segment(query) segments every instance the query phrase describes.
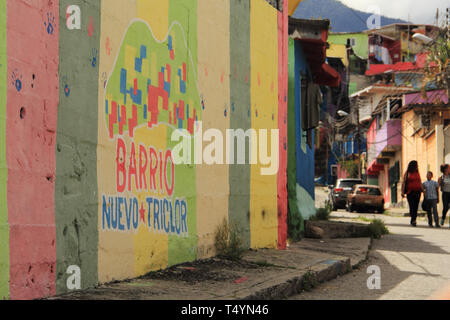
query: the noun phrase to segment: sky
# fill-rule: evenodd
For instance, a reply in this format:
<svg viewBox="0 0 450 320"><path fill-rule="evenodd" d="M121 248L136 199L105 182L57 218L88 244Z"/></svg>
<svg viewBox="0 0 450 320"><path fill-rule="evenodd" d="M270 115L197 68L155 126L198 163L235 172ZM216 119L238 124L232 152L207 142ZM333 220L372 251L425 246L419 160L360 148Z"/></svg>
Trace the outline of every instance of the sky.
<svg viewBox="0 0 450 320"><path fill-rule="evenodd" d="M388 17L399 18L408 21L408 13L412 23L421 24L434 24L436 15L436 9L439 8L440 15L441 19L440 22L445 21L445 11L447 7L450 7L450 0L339 0L348 6L361 11L368 12L368 8L372 5L378 6L381 10L381 14Z"/></svg>

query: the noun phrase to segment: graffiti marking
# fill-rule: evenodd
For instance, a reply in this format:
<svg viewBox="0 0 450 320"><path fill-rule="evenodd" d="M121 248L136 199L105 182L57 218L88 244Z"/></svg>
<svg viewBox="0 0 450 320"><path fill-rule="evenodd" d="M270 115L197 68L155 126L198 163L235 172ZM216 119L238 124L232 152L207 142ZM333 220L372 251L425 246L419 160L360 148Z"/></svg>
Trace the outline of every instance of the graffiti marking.
<svg viewBox="0 0 450 320"><path fill-rule="evenodd" d="M55 19L53 13L49 12L47 14L47 21L44 21L44 25L46 28L47 33L50 35L52 35L54 31Z"/></svg>

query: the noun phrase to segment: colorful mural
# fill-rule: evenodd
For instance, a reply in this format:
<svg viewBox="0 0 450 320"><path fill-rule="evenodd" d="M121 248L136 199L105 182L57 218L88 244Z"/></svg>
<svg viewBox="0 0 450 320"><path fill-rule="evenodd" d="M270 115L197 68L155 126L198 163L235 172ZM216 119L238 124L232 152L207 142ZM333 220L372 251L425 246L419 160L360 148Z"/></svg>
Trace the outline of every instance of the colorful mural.
<svg viewBox="0 0 450 320"><path fill-rule="evenodd" d="M208 1L186 0L94 0L74 3L70 0L52 2L0 0L0 111L0 132L0 181L0 298L31 299L94 286L100 283L136 277L167 266L215 255L214 234L218 225L225 219L239 226L245 246L255 248L285 248L287 236L287 191L286 187L287 143L287 1L280 12L264 0L222 0ZM269 153L277 145L278 174L262 174L265 163L250 164L250 146L245 150L247 162L243 165L196 163L176 163L175 158L180 155L179 141L173 139L173 134L182 132L191 143L191 155L198 138L210 128L226 137L228 129L268 129ZM70 277L79 271L80 285L69 285ZM209 140L204 143L207 151L215 142ZM24 51L24 43L33 48ZM278 133L271 137L271 128Z"/></svg>
<svg viewBox="0 0 450 320"><path fill-rule="evenodd" d="M196 167L192 165L175 165L173 157L175 142L171 139L174 129L186 129L193 141L195 121L201 121L202 109L197 77L197 50L195 45L187 47L187 43L195 43L195 39L185 31L197 29L195 16L180 10L180 4L172 0L167 8L168 18L165 35L152 29L152 20L145 16L132 19L121 42L117 47L117 55L110 71L104 94L99 125L100 131L107 132L107 138L101 132L98 155L106 166L98 170L101 217L99 221L99 246L104 249L99 253L100 281L108 281L125 276L130 277L144 274L149 271L184 261L194 260L197 256L196 187ZM120 257L120 250L114 241L120 237L122 244L126 243L134 258L122 271L115 265L112 271L109 267L111 260ZM190 1L187 12L196 12L196 1ZM113 8L115 4L109 4L109 9ZM156 32L163 37L156 38ZM102 70L107 65L101 63ZM184 1L183 9L188 3Z"/></svg>

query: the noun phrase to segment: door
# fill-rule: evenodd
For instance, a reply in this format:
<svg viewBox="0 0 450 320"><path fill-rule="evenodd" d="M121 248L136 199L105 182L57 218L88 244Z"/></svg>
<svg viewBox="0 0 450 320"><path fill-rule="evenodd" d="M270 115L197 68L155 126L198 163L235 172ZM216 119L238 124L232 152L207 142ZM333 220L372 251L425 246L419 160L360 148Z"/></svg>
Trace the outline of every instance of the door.
<svg viewBox="0 0 450 320"><path fill-rule="evenodd" d="M450 126L447 126L444 130L444 146L445 144L444 153L445 163L448 164L450 164Z"/></svg>

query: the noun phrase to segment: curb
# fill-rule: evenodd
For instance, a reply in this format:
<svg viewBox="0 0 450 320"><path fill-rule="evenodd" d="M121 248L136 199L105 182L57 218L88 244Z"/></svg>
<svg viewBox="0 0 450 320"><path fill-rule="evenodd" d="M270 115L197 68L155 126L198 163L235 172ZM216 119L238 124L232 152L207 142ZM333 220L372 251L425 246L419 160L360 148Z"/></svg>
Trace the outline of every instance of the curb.
<svg viewBox="0 0 450 320"><path fill-rule="evenodd" d="M369 259L369 255L371 250L373 246L373 243L374 239L372 238L370 238L369 244L364 259L363 259L359 261L353 265L352 266L352 270L356 270L357 269L361 266Z"/></svg>
<svg viewBox="0 0 450 320"><path fill-rule="evenodd" d="M366 254L363 259L352 265L350 259L345 257L337 257L314 264L300 275L289 278L277 284L264 286L252 294L234 298L238 300L282 300L294 295L299 294L306 290L309 290L324 282L332 280L338 277L351 272L359 267L368 259L373 243L373 239L370 239Z"/></svg>
<svg viewBox="0 0 450 320"><path fill-rule="evenodd" d="M336 257L336 258L324 261L311 266L308 270L301 275L286 280L285 282L259 289L258 291L250 295L243 297L239 297L236 299L243 300L280 300L302 292L315 286L319 283L325 282L352 271L352 267L350 263L350 258Z"/></svg>
<svg viewBox="0 0 450 320"><path fill-rule="evenodd" d="M303 263L296 267L279 267L284 269L277 273L271 273L267 276L263 277L258 277L253 281L247 285L240 286L240 289L225 290L217 294L213 291L208 293L209 297L204 299L209 300L283 300L305 291L309 291L321 283L332 280L338 277L349 273L360 266L368 259L373 240L371 239L360 246L358 251L350 254L351 248L343 251L321 255L310 262L313 264ZM73 299L82 300L86 298L74 296L69 293L64 295L49 297L48 300ZM121 287L111 288L110 295L125 290ZM83 296L82 291L88 296L96 293L88 290L81 290L81 296ZM137 292L138 299L144 299L141 292ZM158 292L165 289L157 288ZM119 283L126 282L121 280ZM311 250L307 248L302 250Z"/></svg>

